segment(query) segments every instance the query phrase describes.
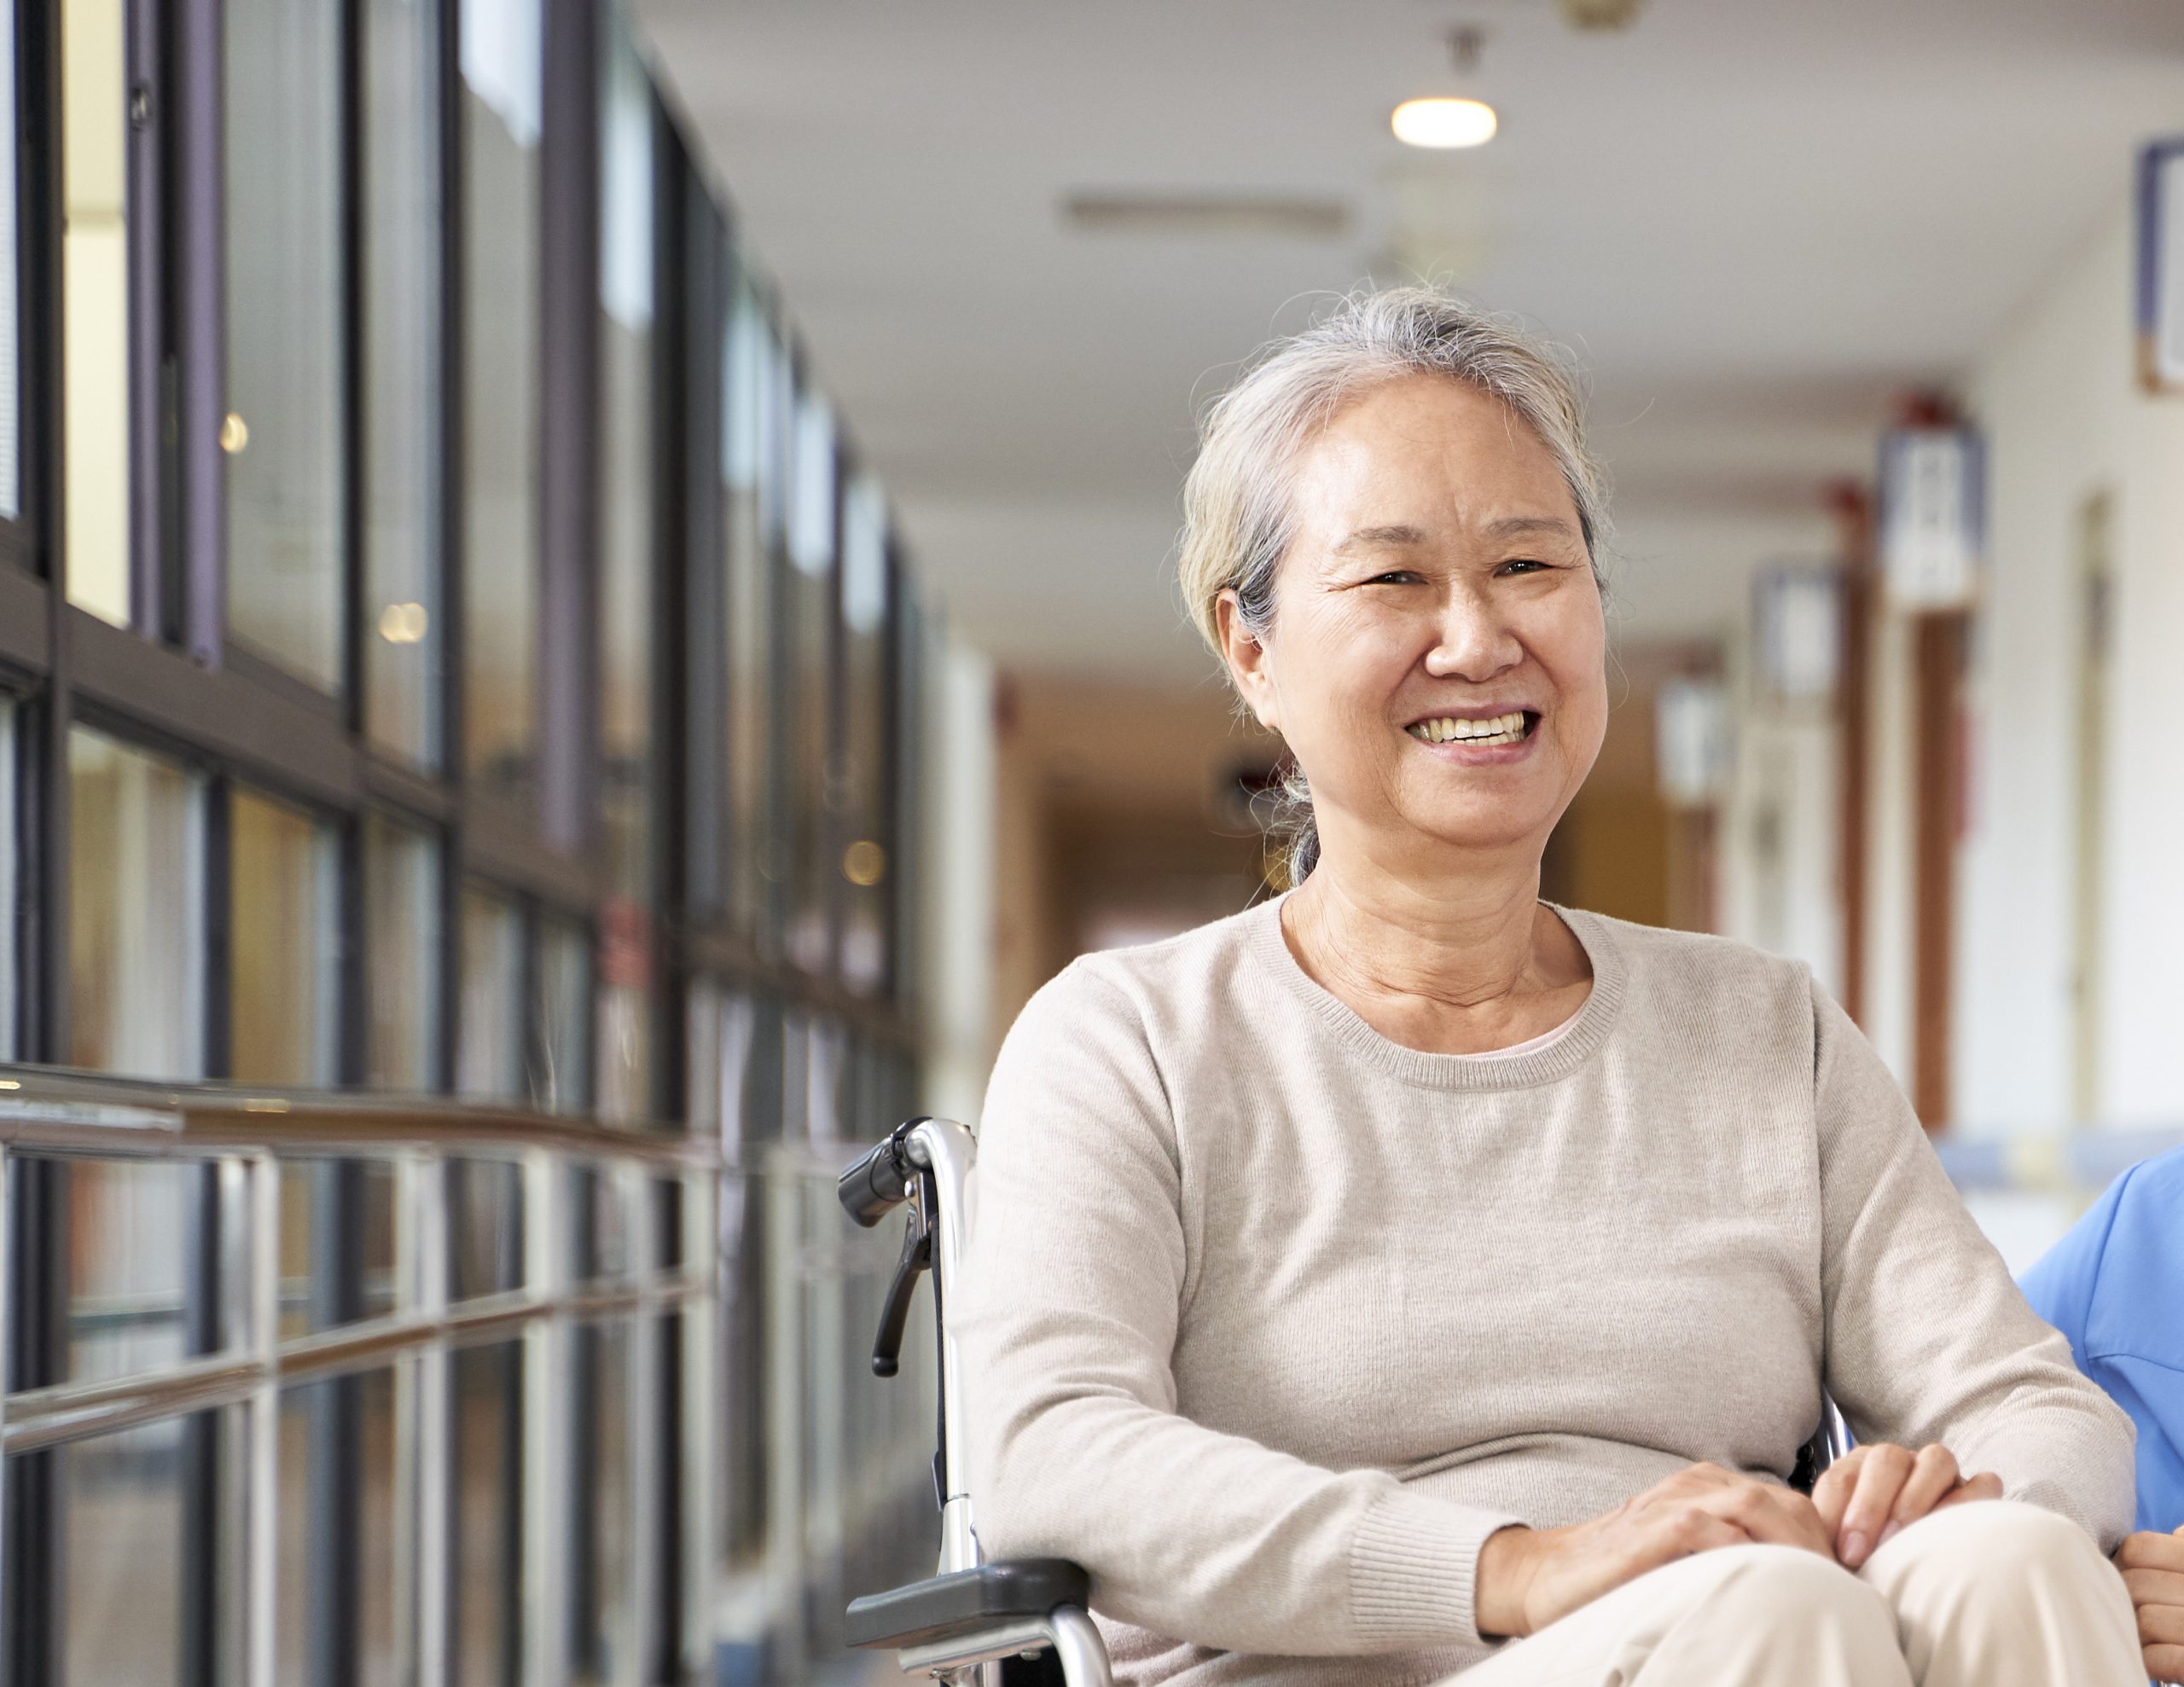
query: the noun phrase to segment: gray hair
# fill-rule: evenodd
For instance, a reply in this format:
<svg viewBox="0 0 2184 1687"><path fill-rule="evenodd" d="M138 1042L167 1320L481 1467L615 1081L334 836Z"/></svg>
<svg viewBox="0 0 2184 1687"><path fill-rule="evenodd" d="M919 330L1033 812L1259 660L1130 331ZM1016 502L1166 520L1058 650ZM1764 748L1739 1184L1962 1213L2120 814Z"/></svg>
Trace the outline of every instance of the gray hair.
<svg viewBox="0 0 2184 1687"><path fill-rule="evenodd" d="M1465 382L1500 400L1525 421L1553 455L1570 490L1596 577L1607 524L1605 476L1587 450L1579 376L1566 353L1536 340L1512 323L1431 287L1409 287L1350 293L1316 324L1265 349L1239 380L1207 409L1200 430L1200 449L1186 480L1178 571L1187 606L1203 638L1220 655L1217 605L1224 592L1235 592L1241 624L1256 637L1271 629L1277 569L1293 536L1290 478L1301 449L1351 400L1385 383L1414 374L1436 374ZM1318 840L1305 777L1293 766L1282 786L1275 824L1290 883L1300 883L1318 861Z"/></svg>

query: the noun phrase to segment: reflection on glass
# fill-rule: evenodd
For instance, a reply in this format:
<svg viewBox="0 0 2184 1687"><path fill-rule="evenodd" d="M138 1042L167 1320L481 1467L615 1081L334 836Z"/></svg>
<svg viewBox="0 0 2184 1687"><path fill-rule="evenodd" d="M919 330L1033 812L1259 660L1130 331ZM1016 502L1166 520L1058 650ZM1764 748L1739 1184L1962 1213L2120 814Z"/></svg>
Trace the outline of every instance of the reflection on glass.
<svg viewBox="0 0 2184 1687"><path fill-rule="evenodd" d="M211 1413L195 1420L167 1420L67 1446L58 1454L66 1504L61 1650L63 1678L72 1683L152 1684L183 1681L180 1649L185 1562L192 1550L185 1534L181 1452L186 1432L211 1430Z"/></svg>
<svg viewBox="0 0 2184 1687"><path fill-rule="evenodd" d="M601 612L603 819L614 898L604 921L600 964L598 1111L607 1118L632 1122L648 1115L652 876L650 854L652 626L653 589L654 225L653 101L649 83L622 11L611 8L601 107L601 287L604 413Z"/></svg>
<svg viewBox="0 0 2184 1687"><path fill-rule="evenodd" d="M458 1094L473 1099L517 1100L524 1094L523 1000L521 932L519 912L512 900L474 884L466 885L462 894L461 987L456 1085Z"/></svg>
<svg viewBox="0 0 2184 1687"><path fill-rule="evenodd" d="M202 780L183 768L83 728L70 733L68 757L71 808L69 893L71 1065L157 1078L190 1078L203 1072L203 896L205 876Z"/></svg>
<svg viewBox="0 0 2184 1687"><path fill-rule="evenodd" d="M886 987L888 965L889 861L890 829L886 824L889 718L886 646L892 578L886 504L875 481L860 477L845 496L842 549L842 617L845 651L845 716L840 762L828 791L838 816L836 836L845 840L834 863L845 908L840 956L843 981L858 994L878 995Z"/></svg>
<svg viewBox="0 0 2184 1687"><path fill-rule="evenodd" d="M16 814L17 768L16 711L12 699L0 695L0 1060L17 1059L16 1029L20 1018L16 911L21 867L18 855L20 833Z"/></svg>
<svg viewBox="0 0 2184 1687"><path fill-rule="evenodd" d="M464 677L464 763L473 784L520 797L534 787L537 747L535 662L537 635L538 364L538 154L542 112L541 0L465 0L460 14L463 260Z"/></svg>
<svg viewBox="0 0 2184 1687"><path fill-rule="evenodd" d="M671 1271L682 1266L686 1256L686 1239L683 1230L684 1187L679 1180L664 1178L653 1180L650 1195L653 1203L654 1249L652 1267Z"/></svg>
<svg viewBox="0 0 2184 1687"><path fill-rule="evenodd" d="M171 1162L84 1159L68 1163L65 1179L69 1228L67 1302L68 1380L93 1380L139 1374L173 1363L187 1353L183 1289L194 1229L194 1203L203 1186L200 1168Z"/></svg>
<svg viewBox="0 0 2184 1687"><path fill-rule="evenodd" d="M767 1243L764 1191L741 1170L720 1184L717 1230L723 1267L719 1319L724 1382L720 1406L723 1443L720 1501L726 1533L724 1572L732 1609L741 1607L763 1588L763 1553L771 1520L769 1506L767 1314L764 1293ZM777 1000L759 996L729 999L722 1032L722 1156L731 1167L748 1167L758 1160L756 1147L778 1133L782 1104L782 1014Z"/></svg>
<svg viewBox="0 0 2184 1687"><path fill-rule="evenodd" d="M653 96L620 9L609 10L609 51L605 56L601 120L601 286L604 414L602 432L601 729L608 854L616 890L624 896L648 901L647 796L650 774L654 461L653 449L654 275Z"/></svg>
<svg viewBox="0 0 2184 1687"><path fill-rule="evenodd" d="M442 284L439 108L438 90L441 0L368 0L364 7L363 307L364 652L367 728L375 741L427 768L439 764L442 664L439 314Z"/></svg>
<svg viewBox="0 0 2184 1687"><path fill-rule="evenodd" d="M756 1018L754 1006L749 998L730 992L711 979L699 979L691 985L688 1017L688 1102L692 1133L715 1137L732 1164L741 1160Z"/></svg>
<svg viewBox="0 0 2184 1687"><path fill-rule="evenodd" d="M588 1515L572 1544L576 1586L584 1594L584 1620L578 1632L573 1674L580 1687L604 1687L622 1678L634 1649L634 1606L631 1585L630 1452L628 1408L631 1336L628 1320L619 1319L578 1329L579 1446L589 1449L591 1461L580 1499Z"/></svg>
<svg viewBox="0 0 2184 1687"><path fill-rule="evenodd" d="M224 276L227 420L220 440L227 456L227 606L230 633L302 679L329 692L341 687L344 412L341 300L345 271L340 146L342 8L329 0L224 0Z"/></svg>
<svg viewBox="0 0 2184 1687"><path fill-rule="evenodd" d="M285 1160L280 1168L281 1229L280 1336L285 1340L393 1313L397 1309L394 1168L379 1160Z"/></svg>
<svg viewBox="0 0 2184 1687"><path fill-rule="evenodd" d="M752 290L746 284L738 287L724 339L723 460L726 534L723 645L728 669L726 767L729 905L734 923L768 947L777 924L770 889L780 869L781 852L770 828L776 809L772 799L776 587L775 540L781 505L787 359Z"/></svg>
<svg viewBox="0 0 2184 1687"><path fill-rule="evenodd" d="M838 452L831 410L823 397L807 392L797 405L787 573L790 642L795 666L787 748L790 757L789 921L785 941L788 959L808 971L826 972L833 966L834 838L828 798L833 702L838 477Z"/></svg>
<svg viewBox="0 0 2184 1687"><path fill-rule="evenodd" d="M514 1687L520 1674L521 1348L511 1342L457 1351L452 1364L456 1414L454 1505L456 1544L454 1679L458 1687Z"/></svg>
<svg viewBox="0 0 2184 1687"><path fill-rule="evenodd" d="M578 1280L624 1280L632 1272L626 1212L620 1186L610 1173L595 1167L579 1167L572 1171L572 1197L578 1220L573 1238L574 1256L569 1263Z"/></svg>
<svg viewBox="0 0 2184 1687"><path fill-rule="evenodd" d="M587 1105L590 1091L590 967L588 941L583 927L571 921L548 915L539 921L537 943L537 1058L531 1074L530 1094L534 1104L550 1111L582 1111Z"/></svg>
<svg viewBox="0 0 2184 1687"><path fill-rule="evenodd" d="M893 1001L903 1012L914 1014L920 997L919 913L915 887L921 882L926 821L922 800L924 731L921 718L927 683L928 658L925 617L912 581L900 570L894 573L890 636L891 662L889 757L892 769L886 815L893 845L886 871L890 883L888 966Z"/></svg>
<svg viewBox="0 0 2184 1687"><path fill-rule="evenodd" d="M352 1679L361 1687L393 1687L398 1678L396 1621L396 1420L392 1370L382 1368L357 1377L331 1379L283 1389L279 1410L276 1641L279 1680L288 1682ZM336 1652L341 1631L323 1605L346 1545L334 1533L349 1507L336 1490L355 1471L357 1634L353 1667Z"/></svg>
<svg viewBox="0 0 2184 1687"><path fill-rule="evenodd" d="M512 1162L462 1159L449 1163L450 1226L450 1298L457 1301L518 1290L524 1284L523 1187L520 1167Z"/></svg>
<svg viewBox="0 0 2184 1687"><path fill-rule="evenodd" d="M60 10L62 88L62 388L66 393L62 499L67 542L67 593L71 603L115 624L127 624L131 615L129 443L130 438L128 252L124 0L69 0Z"/></svg>
<svg viewBox="0 0 2184 1687"><path fill-rule="evenodd" d="M339 890L336 853L331 828L284 803L237 789L230 806L230 1029L233 1076L242 1081L329 1087L336 1079L338 955L334 936Z"/></svg>
<svg viewBox="0 0 2184 1687"><path fill-rule="evenodd" d="M19 339L15 121L16 117L15 31L0 27L0 519L13 519L20 514Z"/></svg>
<svg viewBox="0 0 2184 1687"><path fill-rule="evenodd" d="M364 827L365 919L370 1028L367 1078L375 1087L423 1092L437 1087L439 1062L441 993L438 935L440 928L439 850L433 837L371 815Z"/></svg>

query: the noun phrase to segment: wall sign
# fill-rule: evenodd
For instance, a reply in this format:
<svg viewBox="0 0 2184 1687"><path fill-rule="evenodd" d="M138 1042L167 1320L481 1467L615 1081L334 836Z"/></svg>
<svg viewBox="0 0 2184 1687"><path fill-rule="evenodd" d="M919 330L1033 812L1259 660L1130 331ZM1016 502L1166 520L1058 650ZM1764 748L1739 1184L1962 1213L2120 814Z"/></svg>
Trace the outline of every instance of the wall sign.
<svg viewBox="0 0 2184 1687"><path fill-rule="evenodd" d="M1983 441L1971 428L1916 427L1892 431L1883 438L1880 468L1879 559L1886 597L1895 607L1919 611L1959 609L1969 605L1975 594L1984 546L1984 457Z"/></svg>
<svg viewBox="0 0 2184 1687"><path fill-rule="evenodd" d="M2140 377L2149 391L2184 393L2184 137L2173 137L2148 145L2140 155L2137 187L2137 328Z"/></svg>
<svg viewBox="0 0 2184 1687"><path fill-rule="evenodd" d="M1657 773L1662 797L1671 805L1681 808L1701 807L1720 801L1728 786L1733 751L1728 693L1723 683L1713 679L1676 677L1663 682L1656 696Z"/></svg>
<svg viewBox="0 0 2184 1687"><path fill-rule="evenodd" d="M1758 681L1765 693L1782 700L1799 701L1831 699L1838 684L1841 652L1841 594L1839 574L1832 565L1781 565L1762 572L1754 584L1754 647Z"/></svg>

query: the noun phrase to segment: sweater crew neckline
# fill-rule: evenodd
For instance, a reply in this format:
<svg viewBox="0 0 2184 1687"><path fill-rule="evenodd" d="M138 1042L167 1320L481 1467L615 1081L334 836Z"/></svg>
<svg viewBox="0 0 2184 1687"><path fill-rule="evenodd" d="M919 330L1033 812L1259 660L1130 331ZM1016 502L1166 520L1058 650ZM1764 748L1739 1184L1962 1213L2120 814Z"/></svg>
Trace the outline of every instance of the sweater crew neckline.
<svg viewBox="0 0 2184 1687"><path fill-rule="evenodd" d="M1314 1012L1347 1049L1379 1070L1403 1082L1436 1090L1485 1092L1527 1088L1559 1081L1582 1067L1606 1041L1620 1010L1627 977L1620 950L1606 923L1590 913L1542 902L1564 922L1583 949L1593 970L1592 988L1580 1010L1542 1046L1528 1052L1440 1053L1414 1049L1386 1037L1307 973L1288 947L1281 925L1281 908L1289 891L1248 912L1250 954L1281 987Z"/></svg>

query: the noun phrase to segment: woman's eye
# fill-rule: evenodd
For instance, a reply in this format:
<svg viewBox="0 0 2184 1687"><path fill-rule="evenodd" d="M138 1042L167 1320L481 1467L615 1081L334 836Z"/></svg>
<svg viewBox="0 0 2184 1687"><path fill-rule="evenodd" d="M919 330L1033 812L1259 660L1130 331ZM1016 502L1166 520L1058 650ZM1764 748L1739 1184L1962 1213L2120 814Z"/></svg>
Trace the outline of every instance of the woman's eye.
<svg viewBox="0 0 2184 1687"><path fill-rule="evenodd" d="M1420 577L1413 571L1400 570L1388 571L1372 577L1367 583L1371 584L1386 583L1404 584L1415 583Z"/></svg>
<svg viewBox="0 0 2184 1687"><path fill-rule="evenodd" d="M1531 573L1546 570L1550 565L1538 559L1519 559L1506 561L1497 571L1504 574L1520 573Z"/></svg>

